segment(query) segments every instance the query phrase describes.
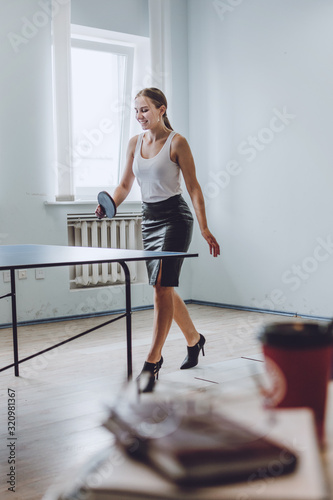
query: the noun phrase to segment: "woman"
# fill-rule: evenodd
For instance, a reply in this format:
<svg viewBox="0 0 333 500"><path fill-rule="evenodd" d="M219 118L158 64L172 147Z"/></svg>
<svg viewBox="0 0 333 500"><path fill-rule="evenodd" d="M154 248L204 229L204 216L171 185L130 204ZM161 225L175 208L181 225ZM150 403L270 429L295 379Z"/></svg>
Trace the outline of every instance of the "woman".
<svg viewBox="0 0 333 500"><path fill-rule="evenodd" d="M191 241L193 221L191 212L181 195L181 171L193 205L202 235L208 243L211 254L216 258L220 253L219 244L208 229L203 195L196 177L195 166L190 148L185 138L173 131L167 116L167 100L162 92L155 88L147 88L139 92L135 99L135 109L136 117L144 132L130 139L127 151L125 169L120 183L114 192L113 198L117 207L123 202L129 193L136 178L141 189L142 201L142 231L144 250L179 251L186 252ZM154 319L152 344L142 371L149 373L149 382L144 392L151 391L163 362L162 349L174 318L187 340L187 355L180 368L187 369L197 365L200 351L204 354L205 339L196 329L189 315L186 305L174 289L177 285L182 264L182 259L168 259L162 262L158 260L146 262L150 285L154 285ZM96 210L97 217L102 218L105 214L99 205Z"/></svg>

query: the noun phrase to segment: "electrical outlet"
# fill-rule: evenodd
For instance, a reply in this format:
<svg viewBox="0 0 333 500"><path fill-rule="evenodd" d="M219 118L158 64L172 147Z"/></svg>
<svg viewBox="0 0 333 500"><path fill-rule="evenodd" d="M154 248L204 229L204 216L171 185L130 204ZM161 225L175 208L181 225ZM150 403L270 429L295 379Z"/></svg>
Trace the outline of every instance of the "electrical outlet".
<svg viewBox="0 0 333 500"><path fill-rule="evenodd" d="M44 269L40 268L36 268L35 273L35 279L37 280L44 279L45 277Z"/></svg>
<svg viewBox="0 0 333 500"><path fill-rule="evenodd" d="M26 269L22 269L18 271L18 277L20 280L25 279L27 279L27 271Z"/></svg>
<svg viewBox="0 0 333 500"><path fill-rule="evenodd" d="M3 282L5 283L9 283L11 279L10 275L10 271L4 271L3 274Z"/></svg>

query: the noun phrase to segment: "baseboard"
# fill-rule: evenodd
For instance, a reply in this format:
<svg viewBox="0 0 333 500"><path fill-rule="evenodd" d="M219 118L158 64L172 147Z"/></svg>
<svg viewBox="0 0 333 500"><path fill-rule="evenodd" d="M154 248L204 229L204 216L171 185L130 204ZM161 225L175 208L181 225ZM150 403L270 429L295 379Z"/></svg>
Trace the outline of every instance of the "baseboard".
<svg viewBox="0 0 333 500"><path fill-rule="evenodd" d="M193 304L219 308L253 312L283 316L293 317L297 317L314 321L331 321L332 318L319 316L303 315L293 312L279 311L267 309L263 309L252 307L242 306L230 304L204 301L193 299L190 299L183 301L187 304ZM120 315L125 313L126 309L120 309L116 310L108 311L103 312L68 316L25 321L18 322L18 327L25 326L53 323L78 320L114 315ZM132 312L153 309L153 305L149 305L145 306L132 307ZM13 324L9 323L4 324L0 324L0 329L11 328Z"/></svg>
<svg viewBox="0 0 333 500"><path fill-rule="evenodd" d="M47 318L35 320L22 321L17 323L17 327L25 326L29 326L33 325L54 323L61 322L101 317L113 315L120 315L126 313L126 309L119 309L117 310L105 311L101 312L84 314L67 316L51 318ZM144 306L132 307L132 312L153 309L153 305ZM7 323L5 324L0 324L0 329L11 328L13 323Z"/></svg>
<svg viewBox="0 0 333 500"><path fill-rule="evenodd" d="M304 314L300 314L293 312L280 311L268 309L263 309L252 307L221 303L218 303L193 299L186 301L187 304L192 304L208 306L220 308L231 309L245 311L275 315L293 317L298 317L304 319L314 320L321 321L330 321L333 319L329 317L313 316Z"/></svg>

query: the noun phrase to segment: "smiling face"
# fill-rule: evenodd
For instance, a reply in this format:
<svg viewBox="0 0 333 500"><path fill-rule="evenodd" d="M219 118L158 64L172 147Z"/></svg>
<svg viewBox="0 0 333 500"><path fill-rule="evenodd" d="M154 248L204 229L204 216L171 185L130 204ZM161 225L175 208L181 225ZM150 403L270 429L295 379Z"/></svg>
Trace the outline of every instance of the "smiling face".
<svg viewBox="0 0 333 500"><path fill-rule="evenodd" d="M147 130L152 129L159 126L163 124L162 116L165 111L165 106L162 105L160 108L156 108L152 100L147 97L143 96L138 96L135 100L135 112L137 121L139 122L143 130Z"/></svg>

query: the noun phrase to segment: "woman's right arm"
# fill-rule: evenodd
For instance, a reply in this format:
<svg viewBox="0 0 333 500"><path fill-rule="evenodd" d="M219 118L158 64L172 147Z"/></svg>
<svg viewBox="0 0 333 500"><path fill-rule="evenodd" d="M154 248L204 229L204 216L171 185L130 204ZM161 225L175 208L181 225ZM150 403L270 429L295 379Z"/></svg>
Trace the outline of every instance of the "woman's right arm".
<svg viewBox="0 0 333 500"><path fill-rule="evenodd" d="M133 166L134 154L138 136L135 136L130 139L127 149L125 167L122 177L119 184L116 188L112 196L113 199L117 207L125 200L129 193L132 187L135 178L132 167ZM103 211L99 204L95 212L96 216L102 219L105 215Z"/></svg>
<svg viewBox="0 0 333 500"><path fill-rule="evenodd" d="M134 155L138 136L135 136L130 139L127 150L126 157L125 168L121 179L119 184L115 190L112 196L115 202L117 207L125 200L129 193L132 187L135 178L132 167L133 165Z"/></svg>

